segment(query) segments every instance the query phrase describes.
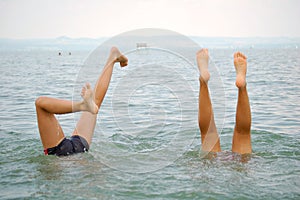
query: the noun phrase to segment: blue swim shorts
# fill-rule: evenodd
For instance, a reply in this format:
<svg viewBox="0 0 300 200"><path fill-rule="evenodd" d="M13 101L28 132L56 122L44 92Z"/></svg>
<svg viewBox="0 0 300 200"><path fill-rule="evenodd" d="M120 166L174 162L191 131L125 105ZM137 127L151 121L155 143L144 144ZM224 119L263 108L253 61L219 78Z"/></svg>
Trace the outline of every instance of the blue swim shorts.
<svg viewBox="0 0 300 200"><path fill-rule="evenodd" d="M64 138L61 142L61 143L54 147L50 148L44 150L45 155L49 155L64 156L70 155L76 153L81 153L85 152L89 150L89 145L86 140L82 137L77 135L75 135L70 138L71 139Z"/></svg>

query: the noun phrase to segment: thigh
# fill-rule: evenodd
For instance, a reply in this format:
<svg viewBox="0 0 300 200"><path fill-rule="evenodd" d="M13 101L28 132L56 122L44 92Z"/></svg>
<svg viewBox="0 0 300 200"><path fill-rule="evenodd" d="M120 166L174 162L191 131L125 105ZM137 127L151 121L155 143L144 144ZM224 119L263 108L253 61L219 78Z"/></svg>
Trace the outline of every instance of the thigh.
<svg viewBox="0 0 300 200"><path fill-rule="evenodd" d="M78 122L77 123L76 127L73 133L73 135L78 135L82 137L87 141L90 146L91 142L93 136L96 123L97 115L98 114L92 114L88 112L82 112L82 113Z"/></svg>
<svg viewBox="0 0 300 200"><path fill-rule="evenodd" d="M36 108L37 116L38 126L42 143L45 150L46 149L51 148L57 146L65 137L65 136L61 127L59 123L54 114L49 113L42 109L38 107Z"/></svg>

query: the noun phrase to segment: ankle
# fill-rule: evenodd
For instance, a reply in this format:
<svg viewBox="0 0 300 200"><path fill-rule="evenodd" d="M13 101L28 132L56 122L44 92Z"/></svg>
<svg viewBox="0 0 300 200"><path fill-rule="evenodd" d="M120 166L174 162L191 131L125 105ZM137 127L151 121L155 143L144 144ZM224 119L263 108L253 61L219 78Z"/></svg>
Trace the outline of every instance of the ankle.
<svg viewBox="0 0 300 200"><path fill-rule="evenodd" d="M85 111L87 110L87 107L84 101L80 101L82 102L75 103L73 104L73 108L74 110Z"/></svg>
<svg viewBox="0 0 300 200"><path fill-rule="evenodd" d="M208 80L206 80L202 77L200 76L199 78L200 86L207 86L208 84Z"/></svg>
<svg viewBox="0 0 300 200"><path fill-rule="evenodd" d="M247 84L246 83L241 85L240 83L240 85L236 83L236 88L237 86L238 90L243 91L247 90L246 89Z"/></svg>

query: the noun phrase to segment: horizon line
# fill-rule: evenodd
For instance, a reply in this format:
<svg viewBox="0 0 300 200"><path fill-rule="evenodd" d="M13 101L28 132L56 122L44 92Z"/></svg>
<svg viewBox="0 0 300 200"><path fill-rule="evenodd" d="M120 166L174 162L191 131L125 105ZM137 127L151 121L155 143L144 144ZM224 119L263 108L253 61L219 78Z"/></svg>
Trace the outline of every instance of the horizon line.
<svg viewBox="0 0 300 200"><path fill-rule="evenodd" d="M90 37L84 36L74 37L63 35L62 36L52 37L26 37L22 38L4 37L0 37L0 40L39 40L58 39L64 39L62 38L69 39L91 39L95 40L99 39L110 38L117 36L117 35L112 36L108 36ZM189 37L208 38L239 38L243 39L250 38L287 38L300 39L300 36L207 36L189 35L185 35L183 36Z"/></svg>

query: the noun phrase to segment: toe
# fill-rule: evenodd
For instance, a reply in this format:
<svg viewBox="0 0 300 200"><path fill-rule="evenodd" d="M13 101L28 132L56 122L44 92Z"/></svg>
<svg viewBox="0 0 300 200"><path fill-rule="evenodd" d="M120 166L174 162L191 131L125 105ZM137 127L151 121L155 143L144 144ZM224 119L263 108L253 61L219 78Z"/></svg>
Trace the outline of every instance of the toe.
<svg viewBox="0 0 300 200"><path fill-rule="evenodd" d="M86 83L86 85L85 85L87 89L91 89L91 87L90 83Z"/></svg>
<svg viewBox="0 0 300 200"><path fill-rule="evenodd" d="M234 56L235 59L238 58L238 52L236 52L235 51Z"/></svg>

